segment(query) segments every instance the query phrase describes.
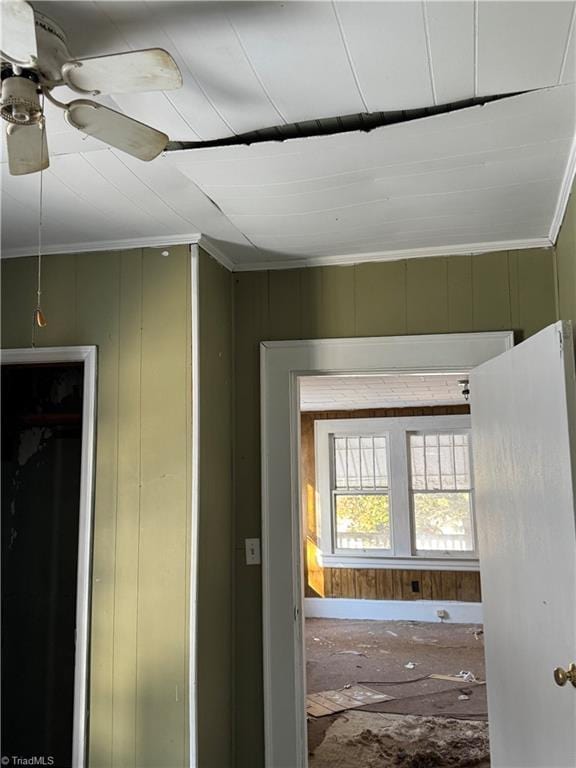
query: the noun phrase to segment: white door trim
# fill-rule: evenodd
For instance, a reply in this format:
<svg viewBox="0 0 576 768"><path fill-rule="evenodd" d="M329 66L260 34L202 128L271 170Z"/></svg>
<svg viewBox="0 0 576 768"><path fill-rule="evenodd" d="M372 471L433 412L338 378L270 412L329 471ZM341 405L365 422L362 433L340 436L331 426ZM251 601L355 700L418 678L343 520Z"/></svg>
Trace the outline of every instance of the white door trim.
<svg viewBox="0 0 576 768"><path fill-rule="evenodd" d="M261 342L262 517L263 639L265 730L265 763L268 768L304 768L307 764L307 746L305 704L305 678L302 613L303 607L299 474L299 398L297 382L300 375L456 372L464 373L513 347L513 331L483 333L296 341Z"/></svg>
<svg viewBox="0 0 576 768"><path fill-rule="evenodd" d="M198 759L197 706L197 615L198 593L198 556L200 461L200 375L199 300L199 246L193 243L190 247L191 281L191 364L192 397L191 410L191 518L190 524L191 534L190 548L189 597L189 748L189 768L196 768Z"/></svg>
<svg viewBox="0 0 576 768"><path fill-rule="evenodd" d="M82 768L86 763L87 735L89 644L91 593L92 532L94 477L96 406L97 357L97 346L25 348L0 351L0 363L5 364L21 364L75 362L84 362L80 496L78 550L76 625L76 640L74 686L73 746L72 766Z"/></svg>

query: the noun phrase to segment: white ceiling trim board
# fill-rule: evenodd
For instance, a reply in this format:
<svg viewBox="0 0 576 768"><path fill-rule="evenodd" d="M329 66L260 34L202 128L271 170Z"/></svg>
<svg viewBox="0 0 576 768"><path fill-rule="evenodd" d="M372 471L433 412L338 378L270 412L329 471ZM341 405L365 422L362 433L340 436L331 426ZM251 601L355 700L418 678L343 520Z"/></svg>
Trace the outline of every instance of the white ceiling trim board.
<svg viewBox="0 0 576 768"><path fill-rule="evenodd" d="M42 250L43 255L52 255L72 253L78 254L82 253L127 250L138 248L159 248L177 245L185 245L199 243L202 237L200 233L196 232L188 234L152 236L148 237L98 241L94 242L84 242L48 245L44 246ZM14 248L2 248L2 258L17 258L37 255L37 246L25 246Z"/></svg>
<svg viewBox="0 0 576 768"><path fill-rule="evenodd" d="M274 260L240 264L235 264L234 272L289 269L322 266L344 266L370 262L394 261L398 260L438 256L471 255L492 252L511 250L550 248L553 244L549 238L533 238L528 239L465 244L466 245L429 247L334 256L319 256L300 259L291 259L282 261Z"/></svg>
<svg viewBox="0 0 576 768"><path fill-rule="evenodd" d="M215 259L219 263L224 267L231 272L235 271L236 266L233 260L231 259L214 243L208 237L201 235L196 244L200 247Z"/></svg>
<svg viewBox="0 0 576 768"><path fill-rule="evenodd" d="M576 174L576 136L575 136L571 147L565 172L560 189L555 211L552 220L549 233L549 240L555 245L564 218L570 195Z"/></svg>
<svg viewBox="0 0 576 768"><path fill-rule="evenodd" d="M551 248L554 242L547 238L535 238L522 240L500 241L453 246L426 247L414 249L405 249L333 256L317 256L279 261L275 259L255 262L238 263L226 255L223 250L204 235L197 232L172 236L163 235L159 236L90 242L83 242L51 245L43 247L43 255L49 255L127 250L138 248L158 248L176 245L198 245L229 271L234 272L279 270L321 266L343 266L366 263L438 256L469 255L509 250ZM37 255L37 249L34 245L14 248L3 248L1 258L17 258Z"/></svg>

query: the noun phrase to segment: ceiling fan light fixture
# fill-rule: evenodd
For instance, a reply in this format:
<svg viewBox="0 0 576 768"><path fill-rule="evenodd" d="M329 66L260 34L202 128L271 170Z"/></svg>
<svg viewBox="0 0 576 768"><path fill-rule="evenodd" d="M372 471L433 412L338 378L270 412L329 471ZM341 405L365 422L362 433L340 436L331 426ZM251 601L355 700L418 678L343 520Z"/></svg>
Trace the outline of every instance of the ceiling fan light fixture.
<svg viewBox="0 0 576 768"><path fill-rule="evenodd" d="M11 76L2 80L2 88L0 100L0 113L3 119L12 124L27 126L39 123L42 117L42 111L37 90L38 86L34 81L24 76Z"/></svg>

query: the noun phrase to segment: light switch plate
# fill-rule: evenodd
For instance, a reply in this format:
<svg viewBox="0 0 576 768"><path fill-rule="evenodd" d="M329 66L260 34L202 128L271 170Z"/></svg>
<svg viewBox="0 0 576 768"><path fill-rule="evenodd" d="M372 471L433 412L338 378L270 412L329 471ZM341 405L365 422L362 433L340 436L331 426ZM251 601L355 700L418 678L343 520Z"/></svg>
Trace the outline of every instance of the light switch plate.
<svg viewBox="0 0 576 768"><path fill-rule="evenodd" d="M245 538L246 564L249 565L258 565L261 563L260 540L259 538Z"/></svg>

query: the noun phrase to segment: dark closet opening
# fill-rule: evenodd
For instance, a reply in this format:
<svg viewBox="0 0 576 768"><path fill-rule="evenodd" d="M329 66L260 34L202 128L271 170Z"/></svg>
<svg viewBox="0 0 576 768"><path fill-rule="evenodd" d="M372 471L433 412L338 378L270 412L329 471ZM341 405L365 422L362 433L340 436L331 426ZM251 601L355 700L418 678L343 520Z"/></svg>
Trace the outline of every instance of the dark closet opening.
<svg viewBox="0 0 576 768"><path fill-rule="evenodd" d="M75 645L82 436L83 363L27 364L2 364L1 371L2 434L1 439L2 562L1 741L2 756L13 764L13 757L45 759L40 764L69 768L72 764L75 666Z"/></svg>

